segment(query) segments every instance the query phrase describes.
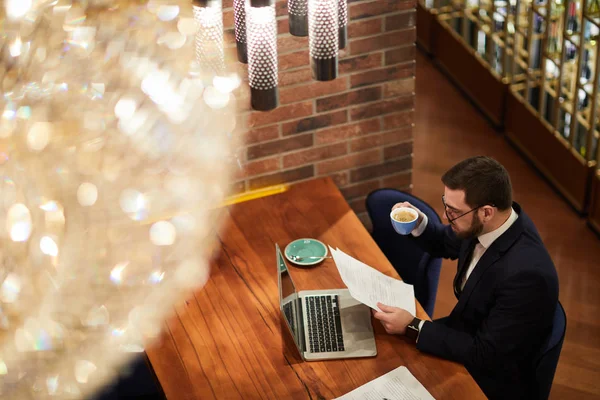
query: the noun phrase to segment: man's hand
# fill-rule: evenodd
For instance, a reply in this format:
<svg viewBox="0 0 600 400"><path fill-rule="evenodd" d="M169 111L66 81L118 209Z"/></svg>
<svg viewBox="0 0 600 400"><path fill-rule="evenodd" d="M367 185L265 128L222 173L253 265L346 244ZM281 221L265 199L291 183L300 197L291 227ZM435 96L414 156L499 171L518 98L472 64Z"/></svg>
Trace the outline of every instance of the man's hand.
<svg viewBox="0 0 600 400"><path fill-rule="evenodd" d="M403 202L395 204L392 208L392 211L398 208L402 207L414 209L417 212L418 216L417 223L415 226L415 228L419 226L420 226L421 222L423 221L424 215L419 209L408 202Z"/></svg>
<svg viewBox="0 0 600 400"><path fill-rule="evenodd" d="M377 305L382 312L378 312L372 309L375 318L380 320L387 333L392 334L400 334L404 335L407 327L414 318L414 316L404 309L385 305L378 303Z"/></svg>

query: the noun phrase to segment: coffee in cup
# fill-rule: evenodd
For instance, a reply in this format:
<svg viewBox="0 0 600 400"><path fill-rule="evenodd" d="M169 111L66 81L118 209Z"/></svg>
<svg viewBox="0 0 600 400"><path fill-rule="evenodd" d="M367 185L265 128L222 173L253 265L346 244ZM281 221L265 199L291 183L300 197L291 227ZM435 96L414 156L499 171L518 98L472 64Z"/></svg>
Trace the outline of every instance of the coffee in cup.
<svg viewBox="0 0 600 400"><path fill-rule="evenodd" d="M401 207L391 211L390 216L393 227L396 232L402 235L406 235L410 233L415 227L418 219L418 213L414 209L406 207Z"/></svg>
<svg viewBox="0 0 600 400"><path fill-rule="evenodd" d="M406 209L399 209L394 213L393 212L392 216L396 221L405 223L410 222L417 218L417 217L416 213L410 210Z"/></svg>

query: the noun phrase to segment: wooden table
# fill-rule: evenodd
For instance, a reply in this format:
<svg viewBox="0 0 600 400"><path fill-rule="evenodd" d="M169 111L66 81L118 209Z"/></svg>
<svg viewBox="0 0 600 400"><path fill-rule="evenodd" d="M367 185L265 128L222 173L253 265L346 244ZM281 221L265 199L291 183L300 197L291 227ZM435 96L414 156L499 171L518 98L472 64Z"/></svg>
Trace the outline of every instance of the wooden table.
<svg viewBox="0 0 600 400"><path fill-rule="evenodd" d="M283 249L292 240L305 237L316 238L343 251L390 276L399 277L330 179L326 178L293 185L287 192L231 206L228 211L229 219L219 238L223 247L212 264L211 277L206 286L176 308L176 315L167 322L167 326L159 341L146 351L166 395L171 400L194 399L251 399L255 398L286 399L330 399L342 395L404 364L436 399L461 399L484 398L482 392L463 366L417 351L414 345L402 337L386 334L379 322L373 319L378 353L375 358L303 362L281 317L279 306L275 242ZM332 260L328 259L315 267L302 268L287 264L299 290L337 288L345 288ZM419 317L428 318L421 306L417 305Z"/></svg>

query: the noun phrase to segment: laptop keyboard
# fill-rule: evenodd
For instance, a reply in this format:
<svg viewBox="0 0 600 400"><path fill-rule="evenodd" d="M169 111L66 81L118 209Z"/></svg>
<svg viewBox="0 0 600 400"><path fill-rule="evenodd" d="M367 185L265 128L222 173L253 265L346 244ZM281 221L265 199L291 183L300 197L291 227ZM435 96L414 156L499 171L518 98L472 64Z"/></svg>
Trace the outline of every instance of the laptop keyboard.
<svg viewBox="0 0 600 400"><path fill-rule="evenodd" d="M291 301L284 304L283 305L283 311L287 320L288 321L292 321L293 315L293 306Z"/></svg>
<svg viewBox="0 0 600 400"><path fill-rule="evenodd" d="M310 352L315 353L345 351L344 347L338 298L338 295L325 295L323 296L305 296L308 327L307 335L309 344Z"/></svg>

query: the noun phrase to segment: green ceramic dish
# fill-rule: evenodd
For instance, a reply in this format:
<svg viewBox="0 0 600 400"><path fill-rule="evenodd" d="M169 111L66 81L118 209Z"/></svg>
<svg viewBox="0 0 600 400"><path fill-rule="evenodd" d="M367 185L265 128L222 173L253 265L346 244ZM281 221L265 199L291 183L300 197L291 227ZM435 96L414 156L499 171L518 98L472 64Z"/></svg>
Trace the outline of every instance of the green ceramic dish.
<svg viewBox="0 0 600 400"><path fill-rule="evenodd" d="M303 238L294 241L288 244L285 249L284 254L288 261L298 265L307 266L314 265L322 262L325 256L327 256L328 250L325 244L315 239L307 238ZM320 257L318 258L306 258L308 257ZM297 257L301 259L295 259L294 257Z"/></svg>

